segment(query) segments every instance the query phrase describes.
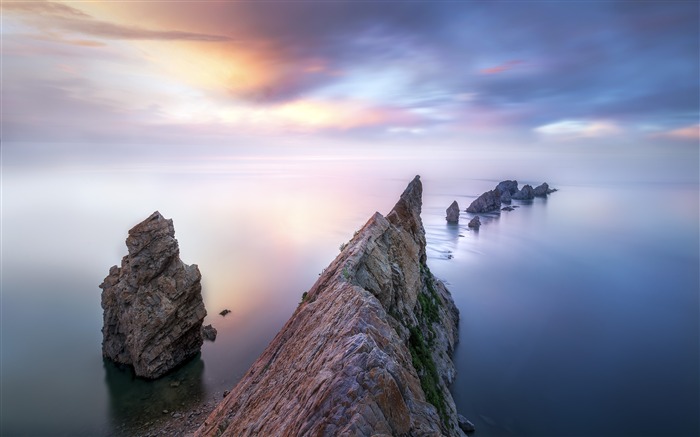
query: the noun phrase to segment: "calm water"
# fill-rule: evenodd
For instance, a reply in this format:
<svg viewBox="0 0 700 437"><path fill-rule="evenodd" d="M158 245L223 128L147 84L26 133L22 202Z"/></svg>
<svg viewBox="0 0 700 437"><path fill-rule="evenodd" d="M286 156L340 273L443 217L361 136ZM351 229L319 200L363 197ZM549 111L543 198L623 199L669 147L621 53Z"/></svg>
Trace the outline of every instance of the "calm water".
<svg viewBox="0 0 700 437"><path fill-rule="evenodd" d="M338 252L338 247L377 210L386 214L412 176L421 173L425 189L423 218L428 236L429 263L434 273L448 282L462 315L456 360L459 372L453 391L459 410L477 425L478 435L698 435L699 387L699 240L697 159L633 159L622 176L614 162L601 162L574 154L548 157L464 153L458 149L428 153L359 151L249 154L187 154L166 160L132 153L134 158L103 162L72 150L34 163L4 144L2 238L2 435L90 435L128 432L168 411L190 410L198 400L217 399L238 380L295 309L303 293ZM100 281L127 251L123 243L129 228L157 209L174 222L183 261L200 265L209 322L220 331L215 343L205 342L201 355L164 379L147 383L101 359ZM505 178L516 178L522 183L547 181L561 190L546 200L537 199L499 217L485 217L480 232L444 223L444 209L455 199L463 211L473 198ZM233 312L224 318L217 313L226 307Z"/></svg>

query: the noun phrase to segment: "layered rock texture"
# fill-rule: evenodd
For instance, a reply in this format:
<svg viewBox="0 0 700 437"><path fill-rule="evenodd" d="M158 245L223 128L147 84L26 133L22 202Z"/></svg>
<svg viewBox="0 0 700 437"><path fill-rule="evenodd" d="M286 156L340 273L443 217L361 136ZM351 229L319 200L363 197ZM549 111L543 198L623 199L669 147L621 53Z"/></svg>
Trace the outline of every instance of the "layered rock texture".
<svg viewBox="0 0 700 437"><path fill-rule="evenodd" d="M160 377L197 353L203 342L201 330L206 312L201 293L201 276L197 265L186 265L180 260L178 243L175 238L172 220L166 219L157 211L130 230L126 243L129 252L122 260L121 267L113 266L101 286L104 323L102 330L103 336L103 355L118 363L133 365L136 375L147 378Z"/></svg>
<svg viewBox="0 0 700 437"><path fill-rule="evenodd" d="M385 216L375 213L323 273L306 295L294 314L240 381L197 431L197 436L293 436L462 435L454 403L448 388L456 373L451 357L457 340L458 312L445 285L434 278L426 264L425 232L420 218L423 188L417 176L408 186L391 212Z"/></svg>

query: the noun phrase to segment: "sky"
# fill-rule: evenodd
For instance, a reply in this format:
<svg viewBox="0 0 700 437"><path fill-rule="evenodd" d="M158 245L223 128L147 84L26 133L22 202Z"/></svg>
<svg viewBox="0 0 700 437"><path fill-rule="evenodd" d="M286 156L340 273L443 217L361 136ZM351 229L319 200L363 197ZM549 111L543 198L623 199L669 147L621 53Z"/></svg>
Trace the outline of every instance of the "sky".
<svg viewBox="0 0 700 437"><path fill-rule="evenodd" d="M75 1L2 1L2 139L4 143L78 143L94 148L114 144L229 143L241 138L298 137L322 143L322 138L372 143L466 141L553 144L663 143L669 147L696 147L699 141L700 5L697 1L363 1Z"/></svg>

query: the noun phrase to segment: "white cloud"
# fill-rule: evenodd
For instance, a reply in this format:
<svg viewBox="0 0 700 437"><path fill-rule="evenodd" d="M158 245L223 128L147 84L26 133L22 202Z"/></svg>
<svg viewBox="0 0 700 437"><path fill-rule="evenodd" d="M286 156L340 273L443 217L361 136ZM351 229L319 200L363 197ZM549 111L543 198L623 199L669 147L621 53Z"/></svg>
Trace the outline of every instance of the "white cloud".
<svg viewBox="0 0 700 437"><path fill-rule="evenodd" d="M621 132L622 129L614 122L606 120L575 120L567 119L540 126L533 130L540 134L551 137L575 139L576 138L591 138L615 135Z"/></svg>

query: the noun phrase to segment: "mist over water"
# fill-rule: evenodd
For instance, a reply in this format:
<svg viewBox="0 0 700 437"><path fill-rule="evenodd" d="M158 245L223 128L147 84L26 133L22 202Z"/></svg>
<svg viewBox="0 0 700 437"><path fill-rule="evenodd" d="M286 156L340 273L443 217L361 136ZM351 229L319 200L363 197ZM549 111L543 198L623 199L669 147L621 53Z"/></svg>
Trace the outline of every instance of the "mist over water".
<svg viewBox="0 0 700 437"><path fill-rule="evenodd" d="M223 391L232 387L291 315L304 293L338 253L338 247L376 211L387 213L413 175L420 174L424 185L423 219L427 234L429 265L448 285L461 312L460 341L456 354L458 376L452 391L460 411L476 423L479 435L697 435L699 346L698 289L699 242L697 148L660 155L650 145L633 153L611 146L607 151L467 148L460 146L373 148L365 146L230 149L210 147L116 148L110 157L93 155L81 146L3 145L2 266L2 435L89 435L125 432L163 415L161 410L186 411L200 399L220 399ZM183 261L200 266L207 319L220 332L215 343L205 342L201 355L164 379L149 383L101 358L102 312L98 284L126 253L126 231L156 210L173 219ZM561 190L547 198L521 204L515 211L483 217L481 231L467 230L464 211L458 227L445 224L445 208L456 199L462 212L475 197L507 177L535 185L545 181ZM225 307L233 311L224 318L217 314Z"/></svg>

